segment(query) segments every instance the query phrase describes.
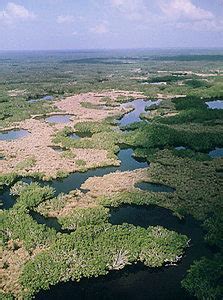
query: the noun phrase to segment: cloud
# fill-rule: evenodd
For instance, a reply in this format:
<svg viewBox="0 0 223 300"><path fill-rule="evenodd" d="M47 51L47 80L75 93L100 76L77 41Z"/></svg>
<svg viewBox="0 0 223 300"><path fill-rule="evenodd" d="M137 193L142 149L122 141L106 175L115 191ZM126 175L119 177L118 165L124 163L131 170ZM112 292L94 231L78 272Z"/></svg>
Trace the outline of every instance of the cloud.
<svg viewBox="0 0 223 300"><path fill-rule="evenodd" d="M206 31L213 32L223 32L223 21L209 20L197 20L199 21L189 22L178 22L176 25L177 28L180 29L195 31L204 32L208 32Z"/></svg>
<svg viewBox="0 0 223 300"><path fill-rule="evenodd" d="M161 0L159 3L161 11L163 12L166 17L174 19L181 19L198 20L202 20L213 19L214 17L213 13L207 10L201 8L193 4L191 0L175 0L167 1Z"/></svg>
<svg viewBox="0 0 223 300"><path fill-rule="evenodd" d="M32 20L36 18L36 15L32 12L25 8L24 6L16 4L13 2L9 2L6 6L1 12L0 10L0 23L1 21L6 24L11 24L17 21L21 21Z"/></svg>
<svg viewBox="0 0 223 300"><path fill-rule="evenodd" d="M148 8L146 6L144 2L144 0L110 0L111 4L112 7L118 10L127 18L131 20L140 20L145 17L145 15L149 14Z"/></svg>
<svg viewBox="0 0 223 300"><path fill-rule="evenodd" d="M60 24L69 24L74 22L75 20L74 16L70 15L59 15L57 18L57 23Z"/></svg>
<svg viewBox="0 0 223 300"><path fill-rule="evenodd" d="M192 3L192 0L170 0L168 1L160 0L159 3L160 8L163 14L163 23L167 26L173 27L177 29L205 32L221 32L223 29L223 22L216 17L212 12L199 7Z"/></svg>
<svg viewBox="0 0 223 300"><path fill-rule="evenodd" d="M109 32L108 26L107 22L103 22L101 23L100 23L95 26L91 28L90 29L91 32L98 34L104 34Z"/></svg>

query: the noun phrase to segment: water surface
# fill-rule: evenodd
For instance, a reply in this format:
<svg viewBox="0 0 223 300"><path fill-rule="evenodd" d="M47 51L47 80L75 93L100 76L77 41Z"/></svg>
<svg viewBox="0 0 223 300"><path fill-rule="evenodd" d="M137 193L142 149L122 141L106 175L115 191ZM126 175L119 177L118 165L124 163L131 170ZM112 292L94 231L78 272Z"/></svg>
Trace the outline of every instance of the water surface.
<svg viewBox="0 0 223 300"><path fill-rule="evenodd" d="M174 148L179 151L182 150L186 150L187 148L183 146L179 146Z"/></svg>
<svg viewBox="0 0 223 300"><path fill-rule="evenodd" d="M14 129L12 130L7 131L3 132L0 132L0 140L10 140L19 139L25 137L30 134L28 130L20 129Z"/></svg>
<svg viewBox="0 0 223 300"><path fill-rule="evenodd" d="M75 132L68 135L68 137L72 139L78 139L88 137L90 137L88 138L92 137L93 133L89 132Z"/></svg>
<svg viewBox="0 0 223 300"><path fill-rule="evenodd" d="M155 101L140 99L139 99L126 103L122 104L121 107L125 108L132 107L133 109L132 111L124 115L119 121L119 125L122 126L128 125L132 123L141 121L140 115L147 112L146 109L147 108L152 105L157 104L157 105L161 102L158 100L159 101Z"/></svg>
<svg viewBox="0 0 223 300"><path fill-rule="evenodd" d="M55 98L54 97L50 95L47 95L40 98L34 99L30 99L26 102L33 103L41 101L51 101Z"/></svg>
<svg viewBox="0 0 223 300"><path fill-rule="evenodd" d="M45 120L47 121L45 122L52 123L68 123L72 120L70 120L71 115L53 115L49 117L48 116Z"/></svg>
<svg viewBox="0 0 223 300"><path fill-rule="evenodd" d="M216 100L212 101L204 102L207 104L209 109L223 109L223 100Z"/></svg>
<svg viewBox="0 0 223 300"><path fill-rule="evenodd" d="M202 230L198 223L192 217L187 217L182 221L172 215L171 211L157 206L138 206L128 205L111 210L110 222L113 224L129 223L146 228L151 225L161 225L167 228L187 235L191 240L191 245L182 261L176 266L153 269L146 267L141 263L126 267L122 270L118 271L112 271L107 275L89 279L82 279L79 283L75 282L60 283L51 287L49 291L41 291L36 297L36 299L49 300L61 299L96 300L127 300L157 300L192 299L181 287L180 283L186 272L193 260L204 255L210 255L210 251L204 243ZM148 162L135 159L132 155L133 149L123 149L118 153L118 157L122 164L118 167L113 166L91 170L84 173L76 172L71 174L66 178L62 180L53 180L50 185L55 188L57 195L62 192L67 193L72 190L76 189L80 189L81 185L90 177L95 176L102 176L117 171L131 171L136 169L148 167ZM120 125L126 125L131 123L140 121L140 114L144 112L149 103L154 104L152 101L136 100L131 102L134 108L134 110L123 117L119 122ZM35 212L31 211L30 214L39 224L44 224L49 227L55 228L57 231L64 232L61 227L56 218L46 218ZM148 184L144 188L156 191L172 192L168 186ZM5 198L9 197L6 193ZM44 184L49 184L49 182L45 182Z"/></svg>
<svg viewBox="0 0 223 300"><path fill-rule="evenodd" d="M112 172L119 171L134 171L132 170L148 167L148 163L145 161L138 160L133 157L132 155L134 150L130 149L122 149L118 154L118 158L121 162L120 166L117 167L113 166L93 169L86 172L75 172L70 174L69 176L62 180L53 180L50 185L54 188L55 188L57 196L60 192L67 193L75 189L80 189L81 185L90 177L97 176L103 176Z"/></svg>
<svg viewBox="0 0 223 300"><path fill-rule="evenodd" d="M42 291L37 294L36 299L38 300L65 299L90 300L94 299L99 300L127 300L125 299L134 300L183 300L196 299L187 294L185 290L181 288L181 281L185 275L186 271L194 260L199 258L204 255L210 256L211 252L204 242L203 237L203 232L200 226L199 222L195 221L192 217L188 216L183 220L179 220L177 217L173 216L170 210L153 205L145 206L126 205L118 208L111 209L111 213L110 222L115 225L118 224L129 223L146 228L152 225L160 225L188 236L191 240L191 245L178 266L172 266L160 268L149 268L140 263L126 267L122 270L109 272L107 276L99 276L98 278L82 279L79 283L75 282L60 283L54 286L48 291Z"/></svg>
<svg viewBox="0 0 223 300"><path fill-rule="evenodd" d="M215 149L209 152L209 156L213 158L216 158L223 157L223 148L218 148L216 147Z"/></svg>

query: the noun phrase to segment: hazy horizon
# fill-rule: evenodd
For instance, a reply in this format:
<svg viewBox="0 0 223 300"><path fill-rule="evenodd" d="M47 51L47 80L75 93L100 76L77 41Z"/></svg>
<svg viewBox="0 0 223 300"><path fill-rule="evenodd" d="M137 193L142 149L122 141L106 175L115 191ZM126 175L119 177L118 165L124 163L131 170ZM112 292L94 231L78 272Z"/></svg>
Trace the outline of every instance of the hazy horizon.
<svg viewBox="0 0 223 300"><path fill-rule="evenodd" d="M143 0L86 0L82 1L62 0L16 0L12 1L0 0L0 51L30 51L97 50L154 49L216 49L223 48L223 0Z"/></svg>

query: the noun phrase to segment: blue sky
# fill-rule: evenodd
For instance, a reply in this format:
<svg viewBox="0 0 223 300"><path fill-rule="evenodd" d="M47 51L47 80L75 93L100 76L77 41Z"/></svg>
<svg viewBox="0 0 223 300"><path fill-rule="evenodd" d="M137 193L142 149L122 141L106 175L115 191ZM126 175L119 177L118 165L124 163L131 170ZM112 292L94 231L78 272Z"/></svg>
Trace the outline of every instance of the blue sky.
<svg viewBox="0 0 223 300"><path fill-rule="evenodd" d="M0 50L79 49L112 48L158 48L181 47L223 47L223 0L16 0L12 1L0 0Z"/></svg>

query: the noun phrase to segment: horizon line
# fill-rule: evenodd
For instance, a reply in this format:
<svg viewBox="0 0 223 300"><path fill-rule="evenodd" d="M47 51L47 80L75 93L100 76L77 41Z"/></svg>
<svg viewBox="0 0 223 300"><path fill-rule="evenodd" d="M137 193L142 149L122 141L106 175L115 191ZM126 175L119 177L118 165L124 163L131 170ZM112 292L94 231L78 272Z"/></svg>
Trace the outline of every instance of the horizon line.
<svg viewBox="0 0 223 300"><path fill-rule="evenodd" d="M110 50L116 51L135 50L223 50L223 46L217 47L219 46L207 47L193 47L190 46L186 47L150 47L130 48L83 48L71 48L63 49L59 48L55 49L0 49L0 52L37 52L52 51L50 52L57 51L112 51Z"/></svg>

